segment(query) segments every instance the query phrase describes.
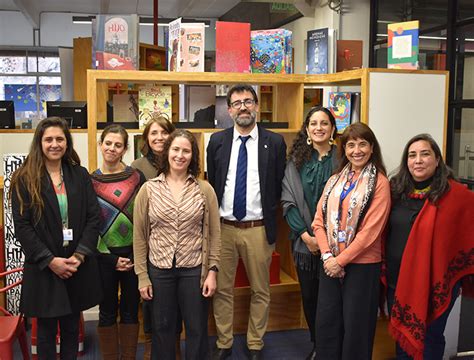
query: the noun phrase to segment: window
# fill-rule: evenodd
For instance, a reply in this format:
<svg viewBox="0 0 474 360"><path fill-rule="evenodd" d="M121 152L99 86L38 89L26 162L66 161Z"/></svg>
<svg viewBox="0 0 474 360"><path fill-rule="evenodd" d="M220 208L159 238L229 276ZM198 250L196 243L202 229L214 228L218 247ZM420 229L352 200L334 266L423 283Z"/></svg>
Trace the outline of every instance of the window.
<svg viewBox="0 0 474 360"><path fill-rule="evenodd" d="M27 49L23 50L0 50L0 99L9 100L13 100L15 105L16 128L34 128L38 122L46 116L46 109L45 102L61 100L61 88L60 65L59 56L57 50L49 50L45 51L36 49L32 50Z"/></svg>

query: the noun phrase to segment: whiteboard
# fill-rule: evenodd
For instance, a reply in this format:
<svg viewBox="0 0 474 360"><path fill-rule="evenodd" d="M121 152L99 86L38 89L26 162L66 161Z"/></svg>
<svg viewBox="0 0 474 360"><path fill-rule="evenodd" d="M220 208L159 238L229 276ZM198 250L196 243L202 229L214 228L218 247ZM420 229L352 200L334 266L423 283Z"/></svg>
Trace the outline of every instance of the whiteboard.
<svg viewBox="0 0 474 360"><path fill-rule="evenodd" d="M381 147L384 160L389 174L399 166L403 149L408 140L419 133L430 133L440 147L443 153L445 148L446 116L445 108L447 99L446 88L447 74L421 73L388 73L371 72L369 80L369 100L368 123L370 127L374 132Z"/></svg>

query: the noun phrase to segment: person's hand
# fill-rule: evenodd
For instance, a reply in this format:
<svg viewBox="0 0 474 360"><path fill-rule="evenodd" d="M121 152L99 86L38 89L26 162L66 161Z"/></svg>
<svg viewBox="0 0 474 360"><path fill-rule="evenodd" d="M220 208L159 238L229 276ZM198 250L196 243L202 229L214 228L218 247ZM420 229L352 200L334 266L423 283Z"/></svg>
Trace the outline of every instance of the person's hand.
<svg viewBox="0 0 474 360"><path fill-rule="evenodd" d="M317 254L319 250L319 247L316 240L316 237L312 236L310 236L308 232L306 232L302 234L301 237L303 241L306 245L310 251L313 255Z"/></svg>
<svg viewBox="0 0 474 360"><path fill-rule="evenodd" d="M151 285L149 285L145 287L139 289L140 294L142 298L142 299L147 300L152 300L153 296L153 290Z"/></svg>
<svg viewBox="0 0 474 360"><path fill-rule="evenodd" d="M119 271L129 271L133 268L134 264L132 263L130 259L121 257L119 257L116 264L116 270Z"/></svg>
<svg viewBox="0 0 474 360"><path fill-rule="evenodd" d="M71 258L54 257L52 261L50 262L48 266L56 275L62 279L67 279L71 277L77 270L77 265L78 259L71 260Z"/></svg>
<svg viewBox="0 0 474 360"><path fill-rule="evenodd" d="M216 290L217 286L217 274L216 272L211 270L212 271L209 271L203 285L202 294L205 297L212 297L214 294Z"/></svg>
<svg viewBox="0 0 474 360"><path fill-rule="evenodd" d="M331 257L324 262L323 267L324 265L324 270L326 274L327 275L332 278L340 278L344 277L345 273L343 267L342 267L338 264L336 259L335 257Z"/></svg>
<svg viewBox="0 0 474 360"><path fill-rule="evenodd" d="M75 267L77 270L81 264L81 261L78 259L73 255L71 256L67 259L71 265Z"/></svg>

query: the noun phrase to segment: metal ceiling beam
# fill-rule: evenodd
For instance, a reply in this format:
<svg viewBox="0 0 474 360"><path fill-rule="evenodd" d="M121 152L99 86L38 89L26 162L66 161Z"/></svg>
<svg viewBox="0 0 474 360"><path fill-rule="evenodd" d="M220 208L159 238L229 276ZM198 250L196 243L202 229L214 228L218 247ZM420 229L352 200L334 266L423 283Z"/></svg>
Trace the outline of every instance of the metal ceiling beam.
<svg viewBox="0 0 474 360"><path fill-rule="evenodd" d="M33 29L39 29L40 27L40 13L38 9L35 5L35 1L33 0L13 0L14 3L17 7L22 13L28 21L33 27Z"/></svg>
<svg viewBox="0 0 474 360"><path fill-rule="evenodd" d="M110 2L110 0L100 0L100 14L109 14Z"/></svg>

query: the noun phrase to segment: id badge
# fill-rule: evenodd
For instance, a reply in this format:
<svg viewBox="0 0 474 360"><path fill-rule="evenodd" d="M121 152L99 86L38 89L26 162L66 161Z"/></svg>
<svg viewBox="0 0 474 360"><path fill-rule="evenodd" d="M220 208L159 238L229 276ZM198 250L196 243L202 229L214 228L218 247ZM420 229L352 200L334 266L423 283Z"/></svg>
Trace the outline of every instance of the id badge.
<svg viewBox="0 0 474 360"><path fill-rule="evenodd" d="M68 242L73 240L73 230L71 229L63 229L63 240L64 242Z"/></svg>
<svg viewBox="0 0 474 360"><path fill-rule="evenodd" d="M339 243L343 243L345 242L347 237L346 232L347 231L341 230L339 231L338 232L338 241Z"/></svg>

